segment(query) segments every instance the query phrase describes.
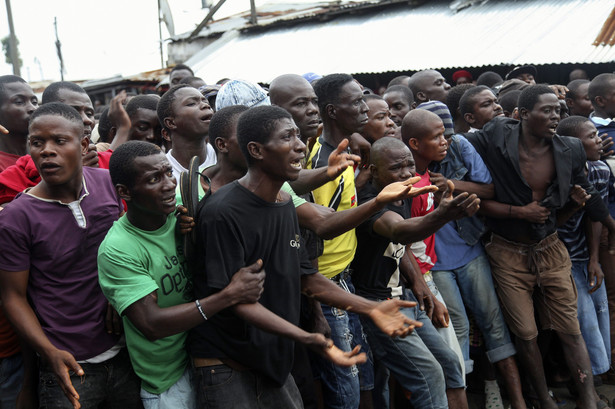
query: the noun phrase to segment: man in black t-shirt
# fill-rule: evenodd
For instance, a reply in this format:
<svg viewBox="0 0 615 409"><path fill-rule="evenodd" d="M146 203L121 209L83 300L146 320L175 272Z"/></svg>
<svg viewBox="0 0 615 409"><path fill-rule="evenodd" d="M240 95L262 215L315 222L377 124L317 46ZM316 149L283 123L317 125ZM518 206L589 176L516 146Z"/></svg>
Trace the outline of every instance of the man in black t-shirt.
<svg viewBox="0 0 615 409"><path fill-rule="evenodd" d="M475 195L462 194L453 200L450 186L436 210L423 217L410 218L411 201L407 199L389 204L357 228L358 245L356 255L351 267L353 271L352 277L357 294L373 300L396 299L403 298L403 287L400 280L400 259L404 257L406 245L429 236L449 221L471 214L478 209L478 200ZM403 310L404 314L421 321L425 325L404 339L393 339L386 337L369 321L361 319L374 355L393 373L400 384L411 393L411 401L414 407L420 409L439 407L462 408L467 407L462 366L456 353L448 347L424 312L409 308ZM372 180L359 194L359 202L375 197L388 184L406 179L416 173L413 155L404 143L392 137L385 137L373 143L370 156Z"/></svg>
<svg viewBox="0 0 615 409"><path fill-rule="evenodd" d="M237 129L238 144L248 163L248 172L244 177L221 188L205 202L199 213L198 244L204 251L194 270L195 296L200 297L217 292L227 285L238 262L261 259L267 275L263 293L258 303L237 305L216 315L193 331L190 342L190 349L196 369L197 403L199 407L217 408L252 407L290 408L301 407L301 398L289 373L293 358L292 341L299 341L338 365L351 366L367 358L357 350L343 352L321 334L311 334L297 328L300 291L339 308L351 308L358 313L370 316L381 330L391 336L406 336L416 323L402 314L399 309L414 304L398 300L376 303L343 291L312 269L301 245L296 214L289 195L279 190L283 183L297 178L306 147L299 138L298 130L289 113L278 107L264 106L250 109L240 117Z"/></svg>

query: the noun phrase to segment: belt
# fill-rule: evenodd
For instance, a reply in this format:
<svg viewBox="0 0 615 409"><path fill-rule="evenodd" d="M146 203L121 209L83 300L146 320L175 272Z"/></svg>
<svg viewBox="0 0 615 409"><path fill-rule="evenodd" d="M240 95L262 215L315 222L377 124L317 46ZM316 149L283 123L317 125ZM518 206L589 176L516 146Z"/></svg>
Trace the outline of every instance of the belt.
<svg viewBox="0 0 615 409"><path fill-rule="evenodd" d="M338 274L331 278L332 281L337 282L339 283L340 281L345 280L349 277L350 277L352 271L348 265L345 269Z"/></svg>

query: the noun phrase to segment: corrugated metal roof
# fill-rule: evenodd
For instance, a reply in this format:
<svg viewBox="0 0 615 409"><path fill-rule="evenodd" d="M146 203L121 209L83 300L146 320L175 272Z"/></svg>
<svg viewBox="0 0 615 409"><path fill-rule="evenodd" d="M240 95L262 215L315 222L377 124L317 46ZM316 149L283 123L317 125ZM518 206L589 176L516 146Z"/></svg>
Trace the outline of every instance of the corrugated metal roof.
<svg viewBox="0 0 615 409"><path fill-rule="evenodd" d="M492 0L455 12L451 10L449 1L432 1L417 7L394 5L374 13L341 16L326 22L306 22L290 27L273 28L264 32L228 33L185 62L194 69L196 75L211 83L223 77L238 78L267 83L282 73L303 73L311 71L324 75L332 72L369 73L418 70L432 68L473 67L504 64L601 63L615 61L615 46L592 46L613 7L613 0Z"/></svg>

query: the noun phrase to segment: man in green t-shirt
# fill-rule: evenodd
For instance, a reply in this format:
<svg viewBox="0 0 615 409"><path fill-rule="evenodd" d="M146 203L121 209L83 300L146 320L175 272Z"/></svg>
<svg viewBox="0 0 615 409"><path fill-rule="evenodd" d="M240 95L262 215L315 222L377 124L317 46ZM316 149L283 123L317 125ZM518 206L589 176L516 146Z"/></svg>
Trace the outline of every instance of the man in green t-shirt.
<svg viewBox="0 0 615 409"><path fill-rule="evenodd" d="M115 149L110 161L110 175L119 195L127 203L127 213L113 225L99 249L98 259L100 284L105 295L123 317L127 344L134 370L142 380L141 397L145 408L195 408L195 401L191 379L189 360L185 347L186 331L224 308L240 303L255 303L262 291L265 274L260 260L248 267L240 269L223 291L195 301L192 292L192 280L184 259L183 249L173 213L176 208L175 192L176 182L169 162L158 146L145 142L131 141Z"/></svg>

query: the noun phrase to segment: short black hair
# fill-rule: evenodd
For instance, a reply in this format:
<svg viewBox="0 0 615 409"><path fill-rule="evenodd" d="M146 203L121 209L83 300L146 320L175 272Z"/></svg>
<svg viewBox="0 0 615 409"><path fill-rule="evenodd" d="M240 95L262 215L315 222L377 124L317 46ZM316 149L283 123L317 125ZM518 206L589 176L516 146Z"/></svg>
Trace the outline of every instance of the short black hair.
<svg viewBox="0 0 615 409"><path fill-rule="evenodd" d="M587 83L590 83L590 81L585 79L579 79L571 81L567 85L568 90L566 93L566 98L574 99L577 97L576 93L581 85L583 85Z"/></svg>
<svg viewBox="0 0 615 409"><path fill-rule="evenodd" d="M410 78L410 76L406 75L401 75L394 78L388 83L387 87L389 88L396 85L406 86L407 87L408 86L404 85L404 82L407 82Z"/></svg>
<svg viewBox="0 0 615 409"><path fill-rule="evenodd" d="M131 120L138 109L145 109L155 111L157 111L157 106L160 99L157 95L151 94L146 94L142 95L138 95L130 99L125 108L126 111Z"/></svg>
<svg viewBox="0 0 615 409"><path fill-rule="evenodd" d="M450 89L446 99L446 104L454 122L458 116L458 110L460 106L460 101L465 92L469 89L475 87L475 84L467 83L454 86Z"/></svg>
<svg viewBox="0 0 615 409"><path fill-rule="evenodd" d="M43 116L60 116L72 122L75 122L80 127L81 131L79 133L81 139L84 135L83 128L84 127L82 118L76 109L66 104L59 102L50 102L50 103L41 105L40 107L33 112L29 119L31 125L36 118Z"/></svg>
<svg viewBox="0 0 615 409"><path fill-rule="evenodd" d="M476 86L470 88L464 92L459 102L459 107L461 115L463 116L467 113L473 113L473 106L475 102L474 97L480 93L486 91L494 92L489 87L485 86Z"/></svg>
<svg viewBox="0 0 615 409"><path fill-rule="evenodd" d="M4 103L3 102L6 97L5 90L5 85L18 82L23 83L27 83L24 79L18 76L14 75L2 75L4 76L0 76L0 103Z"/></svg>
<svg viewBox="0 0 615 409"><path fill-rule="evenodd" d="M109 143L110 141L110 136L109 134L113 125L108 117L109 107L105 107L98 120L98 132L100 137L98 142L102 142Z"/></svg>
<svg viewBox="0 0 615 409"><path fill-rule="evenodd" d="M140 141L128 141L116 148L111 155L109 163L109 170L112 182L114 186L121 184L129 188L133 187L134 185L138 170L134 167L134 159L138 157L143 157L162 153L161 149L156 145L148 142Z"/></svg>
<svg viewBox="0 0 615 409"><path fill-rule="evenodd" d="M504 81L502 77L498 74L492 71L487 71L481 74L480 74L476 81L476 85L484 85L490 88L492 88L496 85Z"/></svg>
<svg viewBox="0 0 615 409"><path fill-rule="evenodd" d="M194 87L193 82L200 81L204 83L205 85L205 81L202 78L193 76L189 76L184 78L179 81L180 84L187 84Z"/></svg>
<svg viewBox="0 0 615 409"><path fill-rule="evenodd" d="M83 88L76 84L72 82L68 81L58 81L50 84L44 91L42 95L42 105L51 102L55 102L59 101L59 90L65 89L79 93L88 94Z"/></svg>
<svg viewBox="0 0 615 409"><path fill-rule="evenodd" d="M322 117L326 116L326 106L330 104L336 104L339 100L340 89L348 83L353 81L353 77L351 75L342 73L337 73L324 76L324 77L318 80L314 86L314 90L317 96L319 109Z"/></svg>
<svg viewBox="0 0 615 409"><path fill-rule="evenodd" d="M186 70L190 72L192 76L194 76L194 72L189 66L180 63L180 64L175 65L171 70L170 73L172 73L175 71L182 70Z"/></svg>
<svg viewBox="0 0 615 409"><path fill-rule="evenodd" d="M239 116L249 109L247 106L241 105L231 105L216 112L211 119L209 129L209 140L217 154L218 150L215 142L217 138L228 139L230 136L232 125L237 122L237 117Z"/></svg>
<svg viewBox="0 0 615 409"><path fill-rule="evenodd" d="M278 121L285 118L292 119L291 114L283 108L276 106L260 106L249 109L240 116L237 126L237 137L239 146L247 161L248 165L253 164L254 160L250 154L248 148L248 142L255 142L264 144L269 140L270 136Z"/></svg>
<svg viewBox="0 0 615 409"><path fill-rule="evenodd" d="M398 92L402 94L406 100L409 106L410 105L414 102L414 96L412 90L408 87L404 85L393 85L391 86L390 86L384 91L383 96L391 92Z"/></svg>
<svg viewBox="0 0 615 409"><path fill-rule="evenodd" d="M157 115L163 129L170 130L165 127L164 121L165 118L173 116L172 105L175 99L175 94L179 89L186 88L193 88L186 84L177 84L164 93L160 99L157 104Z"/></svg>
<svg viewBox="0 0 615 409"><path fill-rule="evenodd" d="M551 88L546 85L536 85L530 86L522 90L518 100L518 106L519 110L524 109L531 111L534 107L538 100L541 95L547 94L551 94L555 95L555 92Z"/></svg>
<svg viewBox="0 0 615 409"><path fill-rule="evenodd" d="M384 100L382 96L375 94L366 94L365 93L364 98L366 102L370 100Z"/></svg>
<svg viewBox="0 0 615 409"><path fill-rule="evenodd" d="M557 135L569 136L578 138L578 131L581 125L587 122L592 122L589 118L577 115L573 115L561 120L558 125L556 131Z"/></svg>
<svg viewBox="0 0 615 409"><path fill-rule="evenodd" d="M588 90L588 95L593 106L595 106L595 98L599 96L604 96L605 93L609 91L609 87L611 86L611 82L615 84L615 74L611 73L604 73L595 77L590 83Z"/></svg>
<svg viewBox="0 0 615 409"><path fill-rule="evenodd" d="M518 105L518 100L520 95L522 91L520 90L513 90L508 92L499 98L499 103L502 107L502 109L506 112L512 113Z"/></svg>

